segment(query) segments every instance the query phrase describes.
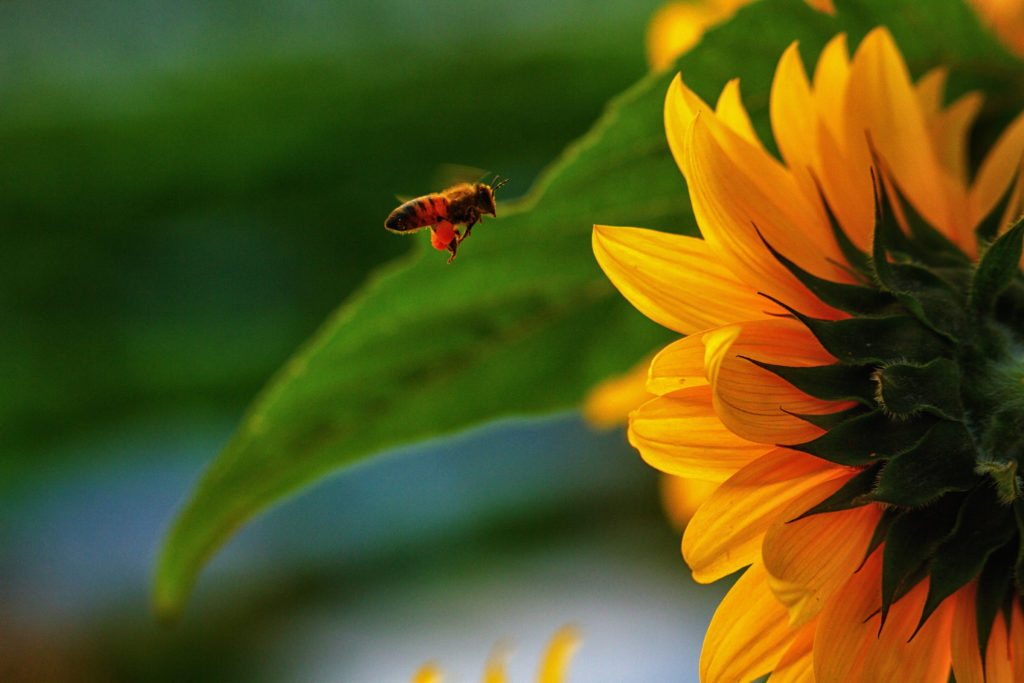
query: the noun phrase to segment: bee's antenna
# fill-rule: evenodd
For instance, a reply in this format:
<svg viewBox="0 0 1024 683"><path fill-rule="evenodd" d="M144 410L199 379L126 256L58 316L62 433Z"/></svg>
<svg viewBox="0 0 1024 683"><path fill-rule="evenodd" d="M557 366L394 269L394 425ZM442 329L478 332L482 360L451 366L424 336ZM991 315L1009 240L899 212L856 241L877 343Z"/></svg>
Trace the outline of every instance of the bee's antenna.
<svg viewBox="0 0 1024 683"><path fill-rule="evenodd" d="M507 177L499 182L500 175L496 175L491 187L492 191L495 191L510 181Z"/></svg>

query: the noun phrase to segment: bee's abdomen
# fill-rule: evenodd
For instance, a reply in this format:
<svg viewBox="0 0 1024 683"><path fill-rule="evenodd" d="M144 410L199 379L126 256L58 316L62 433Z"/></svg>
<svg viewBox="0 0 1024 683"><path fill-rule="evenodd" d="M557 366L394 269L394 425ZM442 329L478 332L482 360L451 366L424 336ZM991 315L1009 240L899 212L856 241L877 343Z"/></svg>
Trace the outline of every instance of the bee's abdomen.
<svg viewBox="0 0 1024 683"><path fill-rule="evenodd" d="M405 202L391 213L385 223L385 227L390 230L400 232L410 231L435 224L447 217L448 202L441 194L431 194Z"/></svg>

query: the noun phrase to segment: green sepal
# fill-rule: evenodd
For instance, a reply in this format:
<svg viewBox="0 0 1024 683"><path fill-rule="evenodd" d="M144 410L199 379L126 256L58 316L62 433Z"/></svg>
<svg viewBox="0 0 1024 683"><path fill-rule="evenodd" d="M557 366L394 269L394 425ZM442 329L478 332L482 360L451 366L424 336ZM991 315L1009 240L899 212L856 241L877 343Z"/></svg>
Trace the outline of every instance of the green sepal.
<svg viewBox="0 0 1024 683"><path fill-rule="evenodd" d="M876 398L887 411L899 416L911 416L923 411L951 420L963 420L964 414L960 393L960 375L958 366L953 360L938 358L923 365L896 363L882 367L876 372L877 389Z"/></svg>
<svg viewBox="0 0 1024 683"><path fill-rule="evenodd" d="M811 274L784 256L772 247L758 230L759 237L778 262L782 265L823 302L836 309L855 315L871 315L879 313L895 302L892 296L875 288L859 285L835 282Z"/></svg>
<svg viewBox="0 0 1024 683"><path fill-rule="evenodd" d="M882 619L883 625L890 605L907 593L925 575L928 561L942 542L952 533L964 496L957 494L945 496L934 504L923 508L906 510L891 523L886 534L881 581Z"/></svg>
<svg viewBox="0 0 1024 683"><path fill-rule="evenodd" d="M814 440L801 444L787 446L841 465L858 466L873 464L882 459L891 458L911 449L926 435L936 422L935 418L923 415L914 420L892 421L880 409L847 420Z"/></svg>
<svg viewBox="0 0 1024 683"><path fill-rule="evenodd" d="M816 514L840 511L859 507L872 502L864 497L876 486L878 474L882 467L883 463L879 462L864 469L856 474L837 491L824 500L791 521L795 521Z"/></svg>
<svg viewBox="0 0 1024 683"><path fill-rule="evenodd" d="M896 297L919 321L937 333L946 337L956 343L966 335L969 324L967 317L964 313L964 303L962 295L953 290L949 284L933 273L929 273L937 281L941 281L943 285L932 288L924 288L911 292L898 293ZM913 266L899 266L898 269L904 272L912 269L925 273L929 272Z"/></svg>
<svg viewBox="0 0 1024 683"><path fill-rule="evenodd" d="M905 511L896 507L886 507L883 511L874 531L857 571L862 567L867 560L884 541L892 525Z"/></svg>
<svg viewBox="0 0 1024 683"><path fill-rule="evenodd" d="M924 262L933 266L964 266L970 263L969 257L953 242L935 228L922 217L894 183L890 183L887 193L892 204L898 203L901 209L915 247L915 255ZM895 215L891 216L895 224Z"/></svg>
<svg viewBox="0 0 1024 683"><path fill-rule="evenodd" d="M911 448L893 457L880 474L877 488L868 495L871 500L908 507L928 504L945 492L970 490L982 478L974 470L975 454L969 435L962 423L940 420Z"/></svg>
<svg viewBox="0 0 1024 683"><path fill-rule="evenodd" d="M810 396L824 400L853 400L868 406L874 406L874 386L871 380L873 367L868 365L852 365L839 363L823 366L795 367L771 364L748 358L753 363L775 374Z"/></svg>
<svg viewBox="0 0 1024 683"><path fill-rule="evenodd" d="M771 297L766 297L788 310L806 326L823 346L827 350L841 362L852 364L880 363L902 361L925 363L937 357L947 357L951 353L949 343L923 326L907 315L895 315L876 317L857 317L833 321L813 318L801 314L785 304Z"/></svg>
<svg viewBox="0 0 1024 683"><path fill-rule="evenodd" d="M944 600L979 574L989 556L996 550L1009 542L1016 532L1016 527L1010 522L1011 508L999 503L993 490L987 484L975 488L968 496L960 510L953 532L935 551L929 570L930 580L929 588L918 629L938 606Z"/></svg>
<svg viewBox="0 0 1024 683"><path fill-rule="evenodd" d="M1024 235L1024 217L1008 231L991 244L982 257L976 269L971 283L969 295L969 304L972 309L981 314L990 312L999 296L1009 285L1016 275L1020 272L1019 267L1022 251Z"/></svg>
<svg viewBox="0 0 1024 683"><path fill-rule="evenodd" d="M960 298L953 286L930 269L906 263L890 263L887 256L894 246L926 264L931 261L927 252L919 248L917 242L909 242L890 212L885 210L885 203L878 210L872 246L872 264L877 282L881 288L894 296L921 322L938 333L949 337L955 341L966 325ZM964 258L956 261L957 265L964 265Z"/></svg>
<svg viewBox="0 0 1024 683"><path fill-rule="evenodd" d="M875 221L873 233L871 266L877 283L886 288L892 277L891 268L887 256L891 252L901 260L915 259L922 260L924 255L915 243L911 242L901 228L884 193L879 186L883 183L872 168L872 174L875 197ZM881 164L876 157L875 168L880 168Z"/></svg>
<svg viewBox="0 0 1024 683"><path fill-rule="evenodd" d="M823 191L816 177L814 179L822 204L826 211L830 227L837 244L845 260L854 270L854 275L859 275L867 282L871 282L871 272L870 260L867 254L859 249L850 239L840 225L824 195Z"/></svg>
<svg viewBox="0 0 1024 683"><path fill-rule="evenodd" d="M979 223L975 230L978 244L985 244L994 241L998 235L1006 209L1014 193L1014 183L1009 183L1001 198L997 202L989 212Z"/></svg>
<svg viewBox="0 0 1024 683"><path fill-rule="evenodd" d="M996 614L1006 604L1013 576L1013 561L1017 553L1017 543L1008 543L991 554L980 573L976 590L976 619L980 659L984 662L987 645Z"/></svg>
<svg viewBox="0 0 1024 683"><path fill-rule="evenodd" d="M847 409L833 413L819 414L808 414L796 413L783 409L783 411L818 427L824 430L829 431L841 424L849 420L867 413L865 406L858 404Z"/></svg>

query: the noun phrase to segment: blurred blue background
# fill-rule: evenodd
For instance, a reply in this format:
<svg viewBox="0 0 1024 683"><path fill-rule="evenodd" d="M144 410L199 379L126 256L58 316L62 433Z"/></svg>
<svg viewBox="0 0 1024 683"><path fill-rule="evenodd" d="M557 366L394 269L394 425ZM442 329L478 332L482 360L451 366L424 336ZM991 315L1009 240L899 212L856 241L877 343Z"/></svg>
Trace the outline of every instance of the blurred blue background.
<svg viewBox="0 0 1024 683"><path fill-rule="evenodd" d="M578 623L585 641L573 664L573 681L695 680L700 638L722 589L696 590L679 555L678 536L660 516L655 478L618 432L595 434L575 414L489 425L444 441L416 445L336 478L276 508L241 533L209 566L179 625L160 628L148 611L147 594L155 549L176 509L265 379L375 267L422 243L384 232L381 224L399 196L432 192L442 163L466 164L508 175L507 198L524 193L540 170L598 117L605 101L645 74L642 31L657 2L640 1L599 8L579 0L424 3L393 1L207 3L47 2L0 2L0 208L0 375L0 680L280 680L404 681L427 659L440 660L456 680L476 680L495 641L513 638L512 680L531 680L545 640L564 622Z"/></svg>

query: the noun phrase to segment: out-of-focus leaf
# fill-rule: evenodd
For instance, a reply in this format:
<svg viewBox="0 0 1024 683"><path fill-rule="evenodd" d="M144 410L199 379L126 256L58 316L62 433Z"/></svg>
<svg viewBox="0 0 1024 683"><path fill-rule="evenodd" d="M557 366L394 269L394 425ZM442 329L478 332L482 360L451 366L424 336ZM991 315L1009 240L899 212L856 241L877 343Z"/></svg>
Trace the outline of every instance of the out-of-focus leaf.
<svg viewBox="0 0 1024 683"><path fill-rule="evenodd" d="M652 74L614 101L587 137L572 145L522 202L498 207L501 218L477 226L452 266L444 266L444 255L421 246L413 256L382 271L312 338L258 396L237 434L209 468L170 531L159 562L154 597L159 614L173 617L180 609L203 562L251 515L300 487L388 447L450 432L505 415L543 413L575 406L593 383L630 365L666 339L666 333L639 316L615 293L592 260L589 236L592 223L634 225L696 234L682 179L669 154L662 129L662 105L670 73ZM797 39L809 64L832 35L845 30L854 44L876 24L888 24L915 67L951 64L956 78L960 61L986 76L982 86L1011 78L1013 62L980 29L968 9L954 0L919 5L911 1L877 0L848 7L841 3L837 18L815 12L800 1L760 2L739 12L731 22L715 30L677 63L688 84L710 101L729 78L741 76L745 99L763 136L767 133L766 104L775 63L787 45Z"/></svg>

